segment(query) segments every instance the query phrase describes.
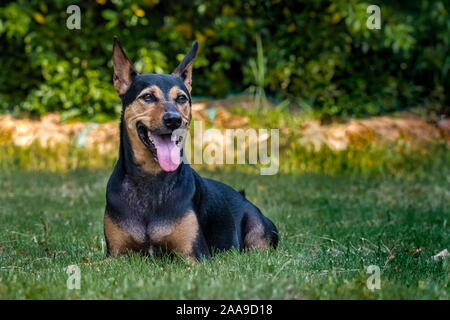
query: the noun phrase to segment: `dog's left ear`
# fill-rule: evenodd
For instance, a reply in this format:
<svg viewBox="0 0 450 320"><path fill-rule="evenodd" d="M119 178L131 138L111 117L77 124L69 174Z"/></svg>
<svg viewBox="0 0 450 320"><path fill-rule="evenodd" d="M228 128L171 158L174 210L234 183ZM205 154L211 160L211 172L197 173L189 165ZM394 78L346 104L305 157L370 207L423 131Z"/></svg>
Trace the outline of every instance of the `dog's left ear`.
<svg viewBox="0 0 450 320"><path fill-rule="evenodd" d="M172 73L173 76L178 76L182 78L187 89L191 92L192 86L192 66L198 50L198 43L196 40L188 54L186 55L178 66Z"/></svg>

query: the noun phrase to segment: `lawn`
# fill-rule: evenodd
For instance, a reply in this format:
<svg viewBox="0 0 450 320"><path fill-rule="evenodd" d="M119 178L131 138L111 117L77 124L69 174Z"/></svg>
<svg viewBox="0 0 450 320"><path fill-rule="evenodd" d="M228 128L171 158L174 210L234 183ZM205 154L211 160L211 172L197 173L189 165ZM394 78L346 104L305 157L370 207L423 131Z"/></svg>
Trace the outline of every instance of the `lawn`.
<svg viewBox="0 0 450 320"><path fill-rule="evenodd" d="M242 253L232 251L215 255L210 261L192 265L177 257L157 259L133 255L128 258L105 260L102 219L105 202L105 188L111 169L86 169L70 170L64 173L13 169L0 171L0 299L248 299L449 299L449 259L434 261L431 257L449 246L450 180L448 167L416 175L402 173L369 175L365 174L281 173L274 176L260 176L250 168L203 170L202 175L221 180L238 189L245 189L247 196L279 227L280 241L277 251ZM365 284L370 275L366 273L368 265L378 265L381 271L381 289L370 291ZM68 290L66 267L77 264L81 271L81 289Z"/></svg>

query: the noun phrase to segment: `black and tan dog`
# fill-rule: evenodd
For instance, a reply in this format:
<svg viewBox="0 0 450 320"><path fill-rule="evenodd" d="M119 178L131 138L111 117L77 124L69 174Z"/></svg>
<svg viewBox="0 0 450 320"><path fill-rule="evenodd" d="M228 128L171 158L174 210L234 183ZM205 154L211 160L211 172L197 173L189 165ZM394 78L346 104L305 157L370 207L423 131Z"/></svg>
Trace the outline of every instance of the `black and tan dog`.
<svg viewBox="0 0 450 320"><path fill-rule="evenodd" d="M120 127L120 143L119 158L107 185L106 196L107 202L104 220L104 228L108 251L107 256L124 254L130 251L146 253L174 251L184 258L198 260L209 257L213 251L235 248L242 250L253 248L263 249L277 246L278 239L276 226L241 194L225 184L201 177L187 164L181 162L181 154L183 143L183 136L174 140L171 136L176 129L188 129L191 118L191 89L192 67L198 48L197 42L171 75L147 74L139 75L122 49L116 38L113 47L114 85L123 103Z"/></svg>

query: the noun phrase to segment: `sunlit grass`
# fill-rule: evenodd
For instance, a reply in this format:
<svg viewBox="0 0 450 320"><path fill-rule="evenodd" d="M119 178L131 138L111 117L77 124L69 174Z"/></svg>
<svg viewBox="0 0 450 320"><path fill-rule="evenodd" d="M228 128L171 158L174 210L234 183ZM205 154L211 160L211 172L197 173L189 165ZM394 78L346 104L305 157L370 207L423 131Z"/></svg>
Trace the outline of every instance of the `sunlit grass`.
<svg viewBox="0 0 450 320"><path fill-rule="evenodd" d="M397 174L401 172L408 175L420 175L431 170L445 170L450 162L450 149L446 144L438 142L424 144L397 142L372 143L362 138L352 141L345 150L333 150L324 144L319 150L315 150L313 145L303 146L297 143L298 136L280 136L279 173L299 173L303 172L322 173L331 175L348 174ZM7 171L12 169L60 172L78 169L91 169L112 168L117 160L117 150L101 154L96 147L88 149L77 147L74 143L68 144L58 144L52 148L41 147L37 142L28 147L22 147L9 144L0 145L0 169ZM227 165L222 167L226 170L246 170L250 172L254 169L249 166L243 165L234 166Z"/></svg>
<svg viewBox="0 0 450 320"><path fill-rule="evenodd" d="M134 255L129 258L104 260L103 222L106 183L116 160L116 152L105 154L68 144L49 149L35 144L27 148L8 145L0 145L0 298L38 299L43 298L82 299L86 298L203 299L257 299L262 298L293 299L386 299L391 298L448 299L449 269L448 260L435 261L431 257L449 246L450 154L447 145L437 143L420 146L399 142L387 144L372 144L363 139L353 141L348 149L338 152L325 147L317 151L295 144L295 138L289 137L282 142L280 153L280 171L274 176L261 176L255 168L247 165L195 166L205 176L220 180L237 189L245 189L248 198L277 224L280 234L280 245L276 251L241 254L233 251L216 255L208 262L193 266L178 258L153 259ZM68 290L66 267L73 264L81 267L81 290ZM371 264L381 268L381 290L368 291L366 269Z"/></svg>
<svg viewBox="0 0 450 320"><path fill-rule="evenodd" d="M178 258L174 260L145 258L138 256L122 259L105 260L102 219L105 202L105 186L111 170L80 170L64 173L9 171L0 173L0 215L1 219L0 246L0 298L34 299L39 298L126 298L163 299L182 298L201 299L216 298L245 299L271 298L292 299L362 298L373 299L387 298L448 299L448 260L434 261L431 257L448 246L449 193L450 179L436 172L413 181L400 175L372 177L342 175L334 176L312 173L266 176L235 169L231 175L228 170L202 171L203 175L221 180L239 189L244 188L249 199L255 202L278 226L281 241L278 250L261 253L257 252L242 254L231 252L215 255L211 261L192 266ZM77 264L81 270L81 290L67 290L66 266ZM366 286L367 277L366 269L371 264L381 268L381 290L369 291Z"/></svg>

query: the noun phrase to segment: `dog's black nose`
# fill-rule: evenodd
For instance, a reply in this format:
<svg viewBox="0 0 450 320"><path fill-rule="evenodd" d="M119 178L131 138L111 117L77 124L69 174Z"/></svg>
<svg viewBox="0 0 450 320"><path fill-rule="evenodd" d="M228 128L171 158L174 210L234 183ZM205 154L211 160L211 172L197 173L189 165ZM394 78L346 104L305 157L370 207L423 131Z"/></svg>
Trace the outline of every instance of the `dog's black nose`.
<svg viewBox="0 0 450 320"><path fill-rule="evenodd" d="M168 112L163 116L162 120L164 125L168 128L172 130L174 130L180 127L182 122L182 121L181 117L179 113L172 112Z"/></svg>

